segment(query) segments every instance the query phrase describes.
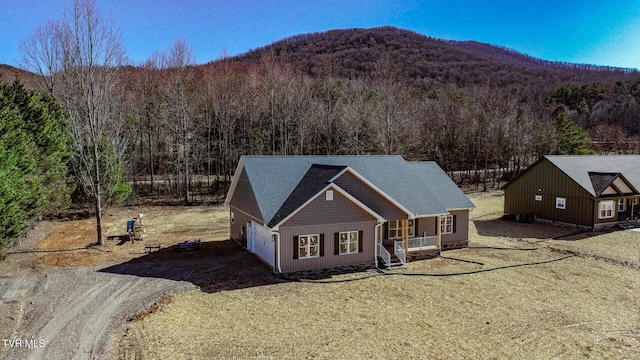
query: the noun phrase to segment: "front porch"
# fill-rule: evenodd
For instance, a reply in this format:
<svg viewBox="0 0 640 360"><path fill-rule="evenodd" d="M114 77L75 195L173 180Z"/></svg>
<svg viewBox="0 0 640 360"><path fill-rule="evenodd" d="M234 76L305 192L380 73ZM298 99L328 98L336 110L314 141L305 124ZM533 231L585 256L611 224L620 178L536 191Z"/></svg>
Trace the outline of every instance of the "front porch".
<svg viewBox="0 0 640 360"><path fill-rule="evenodd" d="M432 258L436 257L440 254L440 250L438 246L438 236L423 236L410 238L406 240L395 240L392 245L384 245L384 243L380 243L378 252L379 260L379 267L383 267L387 269L402 268L406 267L406 262Z"/></svg>
<svg viewBox="0 0 640 360"><path fill-rule="evenodd" d="M640 196L637 195L629 197L610 197L599 200L597 207L597 212L595 215L593 230L618 227L625 229L640 227L640 208L639 204L640 200Z"/></svg>

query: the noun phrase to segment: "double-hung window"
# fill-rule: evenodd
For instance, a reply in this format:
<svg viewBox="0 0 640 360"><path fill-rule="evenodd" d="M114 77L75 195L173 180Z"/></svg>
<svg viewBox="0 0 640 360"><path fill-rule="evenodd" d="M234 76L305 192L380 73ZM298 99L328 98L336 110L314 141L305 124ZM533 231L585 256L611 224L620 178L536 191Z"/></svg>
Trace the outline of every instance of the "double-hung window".
<svg viewBox="0 0 640 360"><path fill-rule="evenodd" d="M566 198L558 197L556 197L556 208L559 209L565 209L566 207Z"/></svg>
<svg viewBox="0 0 640 360"><path fill-rule="evenodd" d="M390 220L388 223L388 239L395 239L402 238L403 233L402 224L403 220ZM413 219L408 220L408 237L415 237L415 223Z"/></svg>
<svg viewBox="0 0 640 360"><path fill-rule="evenodd" d="M357 253L358 251L359 235L358 231L351 231L347 232L339 232L339 255Z"/></svg>
<svg viewBox="0 0 640 360"><path fill-rule="evenodd" d="M445 215L440 218L440 230L441 234L452 234L454 226L453 225L454 219L453 215Z"/></svg>
<svg viewBox="0 0 640 360"><path fill-rule="evenodd" d="M600 219L613 218L613 208L614 204L613 200L608 200L610 201L601 201L599 204L599 217Z"/></svg>
<svg viewBox="0 0 640 360"><path fill-rule="evenodd" d="M619 199L618 202L618 212L624 212L626 209L626 200L624 199Z"/></svg>
<svg viewBox="0 0 640 360"><path fill-rule="evenodd" d="M320 250L319 252L320 244L320 238L319 234L314 234L310 235L302 235L298 236L298 259L309 258L315 258L320 256Z"/></svg>

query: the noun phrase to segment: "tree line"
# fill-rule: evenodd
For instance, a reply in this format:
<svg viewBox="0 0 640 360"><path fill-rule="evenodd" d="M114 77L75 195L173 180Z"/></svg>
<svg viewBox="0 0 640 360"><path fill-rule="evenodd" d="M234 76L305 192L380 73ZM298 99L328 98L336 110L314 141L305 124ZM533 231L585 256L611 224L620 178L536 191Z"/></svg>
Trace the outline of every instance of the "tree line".
<svg viewBox="0 0 640 360"><path fill-rule="evenodd" d="M403 81L400 71L390 57L377 61L373 76L351 79L335 76L329 67L318 76L312 77L270 55L263 56L258 64L248 68L228 58L198 67L170 60L187 45L180 40L165 54L158 55L134 71L127 84L129 104L127 128L124 133L131 143L127 154L130 178L145 181L151 194L163 188L188 202L192 186L206 186L207 193L214 191L231 178L239 157L244 154L304 155L309 154L401 154L412 160L435 160L447 171L469 171L470 181L485 181L487 176L479 178L478 173L487 174L487 169L518 171L542 155L552 153L575 154L589 152L589 134L569 118L569 110L548 103L547 97L529 90L507 91L492 86L481 86L469 89L439 87L429 91L415 88ZM196 181L198 176L205 176L206 184Z"/></svg>

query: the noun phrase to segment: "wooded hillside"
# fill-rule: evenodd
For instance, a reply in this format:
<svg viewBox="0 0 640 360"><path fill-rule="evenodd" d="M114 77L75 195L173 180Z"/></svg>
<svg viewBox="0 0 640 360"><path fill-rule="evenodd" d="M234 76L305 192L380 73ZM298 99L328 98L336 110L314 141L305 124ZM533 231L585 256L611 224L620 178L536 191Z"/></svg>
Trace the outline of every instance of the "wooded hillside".
<svg viewBox="0 0 640 360"><path fill-rule="evenodd" d="M138 194L167 192L187 202L193 201L193 194L224 192L224 184L233 174L238 158L244 154L401 154L411 160L435 160L447 171L470 171L468 181L484 181L486 177L475 178L477 169L508 169L507 177L544 154L597 151L638 152L637 135L640 131L640 73L626 69L548 62L506 49L481 43L438 40L405 30L386 27L370 29L335 30L324 33L295 36L233 58L225 58L202 65L194 65L188 44L178 41L168 50L154 54L146 63L119 69L116 89L121 93L113 98L126 122L120 135L126 142L126 176Z"/></svg>
<svg viewBox="0 0 640 360"><path fill-rule="evenodd" d="M581 85L596 82L607 82L637 78L638 74L629 69L545 61L505 48L473 41L450 41L432 38L411 31L390 27L380 27L369 29L334 30L329 32L297 35L249 52L238 58L246 60L258 60L266 53L273 53L276 58L292 64L306 74L316 76L329 71L335 76L347 78L370 77L375 71L375 63L384 56L392 57L409 85L429 91L434 87L454 87L463 88L484 85L506 89L526 87L538 91L550 91L555 88L568 85Z"/></svg>

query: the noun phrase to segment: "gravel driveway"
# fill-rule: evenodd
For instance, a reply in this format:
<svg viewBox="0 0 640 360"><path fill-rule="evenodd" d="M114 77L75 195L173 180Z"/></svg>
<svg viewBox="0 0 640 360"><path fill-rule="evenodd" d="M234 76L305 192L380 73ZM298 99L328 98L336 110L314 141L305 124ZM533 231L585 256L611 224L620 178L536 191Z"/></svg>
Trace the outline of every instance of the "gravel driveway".
<svg viewBox="0 0 640 360"><path fill-rule="evenodd" d="M165 294L175 293L195 288L190 282L98 272L93 267L69 267L65 268L43 267L21 270L10 278L0 278L0 298L4 307L11 309L13 317L17 317L17 331L12 335L13 344L4 344L3 359L109 359L112 339L125 325L130 316L151 306L153 302Z"/></svg>

